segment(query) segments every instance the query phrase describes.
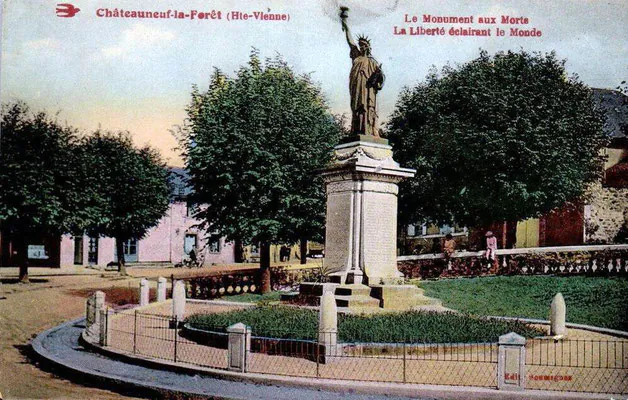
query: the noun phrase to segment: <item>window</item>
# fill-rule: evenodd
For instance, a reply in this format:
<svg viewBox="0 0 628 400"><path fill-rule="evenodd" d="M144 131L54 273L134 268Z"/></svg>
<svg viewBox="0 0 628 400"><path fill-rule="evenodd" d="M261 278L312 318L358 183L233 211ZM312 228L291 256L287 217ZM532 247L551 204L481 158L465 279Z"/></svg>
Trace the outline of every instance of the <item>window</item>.
<svg viewBox="0 0 628 400"><path fill-rule="evenodd" d="M466 227L460 227L456 225L452 225L444 224L440 226L432 224L425 224L417 225L407 225L407 237L421 237L425 238L444 237L445 235L450 233L455 236L464 236L468 235Z"/></svg>
<svg viewBox="0 0 628 400"><path fill-rule="evenodd" d="M210 253L219 253L221 249L220 242L220 236L217 234L213 234L209 236L208 241L208 249Z"/></svg>
<svg viewBox="0 0 628 400"><path fill-rule="evenodd" d="M416 226L411 224L407 226L407 236L411 237L416 236Z"/></svg>
<svg viewBox="0 0 628 400"><path fill-rule="evenodd" d="M194 217L194 215L198 212L198 208L196 203L191 202L187 202L186 205L186 216L189 217Z"/></svg>

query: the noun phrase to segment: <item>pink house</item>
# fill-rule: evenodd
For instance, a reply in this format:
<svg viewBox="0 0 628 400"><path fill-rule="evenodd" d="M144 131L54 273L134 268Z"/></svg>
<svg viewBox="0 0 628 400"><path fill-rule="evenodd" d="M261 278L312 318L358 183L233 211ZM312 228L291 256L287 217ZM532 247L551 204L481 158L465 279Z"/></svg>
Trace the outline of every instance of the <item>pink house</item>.
<svg viewBox="0 0 628 400"><path fill-rule="evenodd" d="M177 264L188 258L190 251L194 248L197 255L197 259L207 265L214 263L234 263L234 245L218 235L209 235L205 232L195 227L200 221L192 217L190 206L186 200L190 190L185 183L187 175L183 169L177 168L171 168L174 190L172 200L166 213L159 222L157 226L151 229L143 239L127 241L124 247L125 259L132 267L133 263L142 264ZM115 248L115 239L107 237L94 237L84 236L76 237L65 235L61 237L60 254L60 267L76 265L91 265L104 266L117 260Z"/></svg>

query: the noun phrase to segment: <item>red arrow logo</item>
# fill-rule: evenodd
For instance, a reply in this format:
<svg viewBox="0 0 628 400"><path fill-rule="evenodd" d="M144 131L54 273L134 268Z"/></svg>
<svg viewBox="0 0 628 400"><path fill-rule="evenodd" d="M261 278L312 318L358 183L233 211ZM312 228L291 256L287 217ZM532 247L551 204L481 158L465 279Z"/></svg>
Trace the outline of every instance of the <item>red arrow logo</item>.
<svg viewBox="0 0 628 400"><path fill-rule="evenodd" d="M61 4L57 4L56 13L58 17L69 18L74 17L80 10L79 8L75 7L71 4L67 3L59 3Z"/></svg>

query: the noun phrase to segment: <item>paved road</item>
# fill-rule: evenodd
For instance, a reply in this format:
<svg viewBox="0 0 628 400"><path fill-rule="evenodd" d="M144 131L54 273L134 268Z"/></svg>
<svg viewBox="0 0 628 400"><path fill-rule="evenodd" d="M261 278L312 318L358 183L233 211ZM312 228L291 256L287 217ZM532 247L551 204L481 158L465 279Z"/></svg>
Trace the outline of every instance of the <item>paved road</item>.
<svg viewBox="0 0 628 400"><path fill-rule="evenodd" d="M156 391L181 392L210 397L236 399L263 399L284 400L305 399L330 400L335 399L366 400L386 398L391 399L408 399L403 397L364 395L353 393L342 393L300 388L260 385L249 383L222 380L200 375L190 375L169 371L159 370L137 365L128 364L88 351L80 345L78 340L83 327L82 319L64 324L43 333L33 341L33 347L39 354L55 362L75 370L67 377L76 376L77 371L83 373L83 378L88 375L98 378L105 385L114 383L127 389L131 386L136 387L136 393L153 395Z"/></svg>

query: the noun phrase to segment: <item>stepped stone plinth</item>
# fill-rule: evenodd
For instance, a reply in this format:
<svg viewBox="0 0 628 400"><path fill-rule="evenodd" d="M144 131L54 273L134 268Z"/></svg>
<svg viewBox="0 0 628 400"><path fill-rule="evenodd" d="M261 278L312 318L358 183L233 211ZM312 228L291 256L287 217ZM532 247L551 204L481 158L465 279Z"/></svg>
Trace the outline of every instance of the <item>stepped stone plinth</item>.
<svg viewBox="0 0 628 400"><path fill-rule="evenodd" d="M420 289L412 285L403 285L403 275L398 271L396 258L397 224L397 204L398 184L402 179L414 176L415 170L400 167L393 159L392 149L387 140L371 136L359 135L336 146L332 162L322 173L326 186L327 201L325 255L324 266L329 284L311 283L301 283L300 297L312 305L314 296L321 296L328 291L334 291L337 306L352 311L366 311L376 309L405 310L424 305L436 304L434 300L425 297Z"/></svg>

